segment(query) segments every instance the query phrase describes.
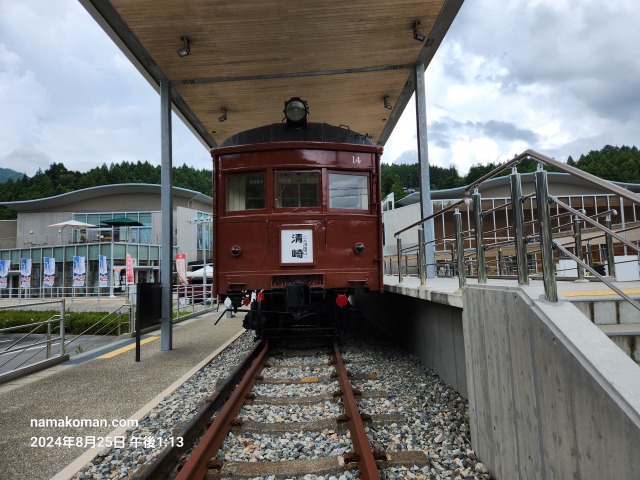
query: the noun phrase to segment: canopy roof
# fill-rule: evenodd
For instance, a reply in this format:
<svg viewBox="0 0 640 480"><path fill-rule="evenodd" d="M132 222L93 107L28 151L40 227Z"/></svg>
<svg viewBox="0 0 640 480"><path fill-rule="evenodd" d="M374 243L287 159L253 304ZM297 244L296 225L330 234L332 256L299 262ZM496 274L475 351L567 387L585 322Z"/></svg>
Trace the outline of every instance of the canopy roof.
<svg viewBox="0 0 640 480"><path fill-rule="evenodd" d="M86 228L96 227L98 226L84 222L72 220L65 221L50 225L47 227L62 228L68 227L75 228Z"/></svg>
<svg viewBox="0 0 640 480"><path fill-rule="evenodd" d="M414 91L413 69L415 65L428 65L464 0L323 0L275 0L255 2L232 0L219 0L215 2L162 0L79 0L157 90L161 82L171 82L173 107L206 146L212 147L233 134L282 120L284 101L296 96L309 102L310 121L349 126L354 131L370 135L380 146L385 143ZM190 54L182 57L176 52L188 43ZM226 120L220 121L226 111Z"/></svg>

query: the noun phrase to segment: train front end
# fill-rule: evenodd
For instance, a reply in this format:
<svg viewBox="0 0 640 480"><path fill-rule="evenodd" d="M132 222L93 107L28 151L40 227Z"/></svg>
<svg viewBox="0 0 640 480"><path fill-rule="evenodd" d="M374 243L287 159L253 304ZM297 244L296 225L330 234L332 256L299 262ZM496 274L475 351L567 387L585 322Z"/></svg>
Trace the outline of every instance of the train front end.
<svg viewBox="0 0 640 480"><path fill-rule="evenodd" d="M232 310L247 312L243 326L255 330L258 338L335 336L346 327L353 312L348 298L357 290L382 291L382 239L379 191L379 169L381 149L364 137L348 130L323 124L311 124L302 129L292 129L286 125L276 124L256 130L241 138L212 150L214 163L214 294L223 296Z"/></svg>

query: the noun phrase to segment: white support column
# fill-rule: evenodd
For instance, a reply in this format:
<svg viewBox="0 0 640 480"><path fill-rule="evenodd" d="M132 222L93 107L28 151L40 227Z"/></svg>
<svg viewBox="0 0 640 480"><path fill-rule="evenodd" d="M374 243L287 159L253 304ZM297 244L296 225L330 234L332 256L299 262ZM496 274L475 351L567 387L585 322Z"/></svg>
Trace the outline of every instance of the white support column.
<svg viewBox="0 0 640 480"><path fill-rule="evenodd" d="M161 307L161 351L167 351L172 350L172 304L173 252L173 219L172 196L172 141L171 118L171 85L167 80L160 83L161 109L160 113L161 119L161 214L162 220L161 241L161 286L162 290Z"/></svg>
<svg viewBox="0 0 640 480"><path fill-rule="evenodd" d="M429 164L428 155L425 83L424 75L425 67L422 63L414 67L416 119L418 156L420 171L421 211L421 218L425 218L433 213L431 201ZM429 220L423 225L426 245L424 256L427 265L426 272L426 278L434 278L436 270L435 268L434 237L434 225L433 220Z"/></svg>

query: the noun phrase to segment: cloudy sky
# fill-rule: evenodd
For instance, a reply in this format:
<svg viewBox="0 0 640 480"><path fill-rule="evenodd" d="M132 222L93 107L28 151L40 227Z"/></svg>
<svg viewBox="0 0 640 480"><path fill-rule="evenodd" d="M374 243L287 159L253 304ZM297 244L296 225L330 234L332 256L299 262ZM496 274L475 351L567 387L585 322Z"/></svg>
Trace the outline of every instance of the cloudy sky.
<svg viewBox="0 0 640 480"><path fill-rule="evenodd" d="M610 145L640 145L640 58L636 51L640 41L640 4L635 0L509 0L466 0L426 75L430 163L446 167L453 164L464 175L472 164L502 161L530 147L561 160ZM52 162L61 162L71 169L85 171L103 163L140 160L160 164L159 97L76 0L0 0L0 166L33 175L39 168L46 169ZM174 116L173 164L187 163L197 168L211 168L208 152ZM385 162L411 157L415 147L415 107L410 104L385 148Z"/></svg>

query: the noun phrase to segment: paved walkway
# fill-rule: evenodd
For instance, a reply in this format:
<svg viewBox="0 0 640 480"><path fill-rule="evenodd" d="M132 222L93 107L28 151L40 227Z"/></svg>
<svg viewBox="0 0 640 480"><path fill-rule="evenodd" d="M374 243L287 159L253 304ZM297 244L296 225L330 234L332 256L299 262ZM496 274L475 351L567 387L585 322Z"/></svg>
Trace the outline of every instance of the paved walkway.
<svg viewBox="0 0 640 480"><path fill-rule="evenodd" d="M135 351L130 340L103 349L100 356L93 352L83 359L76 358L64 364L0 386L0 479L13 480L19 478L34 480L51 478L85 452L83 448L59 446L46 447L34 446L46 441L46 437L83 436L105 436L114 430L113 426L89 428L45 428L34 426L33 422L49 419L93 419L110 421L142 417L149 409L177 387L176 383L211 356L217 350L242 332L242 316L222 320L218 325L213 326L220 313L212 312L174 326L173 351L160 352L159 332L143 336L145 343L141 348L141 362L135 362Z"/></svg>

